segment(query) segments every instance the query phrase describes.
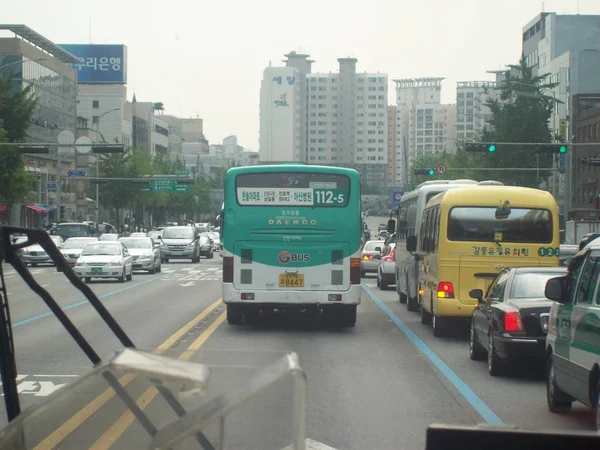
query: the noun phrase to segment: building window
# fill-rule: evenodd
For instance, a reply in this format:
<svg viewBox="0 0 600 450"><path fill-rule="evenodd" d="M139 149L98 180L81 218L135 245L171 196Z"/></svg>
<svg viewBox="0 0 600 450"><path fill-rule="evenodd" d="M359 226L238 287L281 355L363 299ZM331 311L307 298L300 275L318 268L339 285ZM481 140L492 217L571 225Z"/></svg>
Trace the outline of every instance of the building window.
<svg viewBox="0 0 600 450"><path fill-rule="evenodd" d="M99 124L99 116L93 116L92 119L92 123L95 124Z"/></svg>
<svg viewBox="0 0 600 450"><path fill-rule="evenodd" d="M93 100L92 103L92 108L97 109L99 108L99 100Z"/></svg>

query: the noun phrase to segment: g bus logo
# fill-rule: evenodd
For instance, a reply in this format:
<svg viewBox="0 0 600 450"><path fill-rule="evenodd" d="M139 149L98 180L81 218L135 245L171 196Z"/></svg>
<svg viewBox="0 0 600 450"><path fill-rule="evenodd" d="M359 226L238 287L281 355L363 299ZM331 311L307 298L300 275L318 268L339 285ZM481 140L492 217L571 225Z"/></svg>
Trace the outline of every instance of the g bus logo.
<svg viewBox="0 0 600 450"><path fill-rule="evenodd" d="M288 264L290 262L310 262L310 255L305 253L291 253L287 251L281 251L278 255L278 259L280 263L284 264Z"/></svg>

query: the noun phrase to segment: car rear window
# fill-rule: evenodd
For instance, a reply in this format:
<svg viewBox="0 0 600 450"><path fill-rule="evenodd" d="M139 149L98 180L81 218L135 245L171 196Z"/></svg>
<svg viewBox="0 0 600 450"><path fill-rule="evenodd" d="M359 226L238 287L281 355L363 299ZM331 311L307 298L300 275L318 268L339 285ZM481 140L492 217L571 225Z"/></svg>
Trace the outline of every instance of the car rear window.
<svg viewBox="0 0 600 450"><path fill-rule="evenodd" d="M371 241L373 242L368 242L364 247L364 251L376 251L376 247L378 247L383 248L384 242L382 241Z"/></svg>
<svg viewBox="0 0 600 450"><path fill-rule="evenodd" d="M525 272L523 273L517 273L514 278L509 297L515 299L541 299L545 298L545 290L546 282L550 279L564 275L564 274L553 272L544 273L540 272Z"/></svg>

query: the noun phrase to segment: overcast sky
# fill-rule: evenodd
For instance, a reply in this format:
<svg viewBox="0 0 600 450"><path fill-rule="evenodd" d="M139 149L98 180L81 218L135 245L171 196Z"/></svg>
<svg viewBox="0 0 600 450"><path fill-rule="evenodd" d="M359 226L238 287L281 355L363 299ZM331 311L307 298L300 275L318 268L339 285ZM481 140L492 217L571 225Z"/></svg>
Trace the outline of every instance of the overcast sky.
<svg viewBox="0 0 600 450"><path fill-rule="evenodd" d="M258 151L259 94L262 71L270 62L277 66L288 51L301 49L312 56L314 72L337 71L337 57L351 56L358 59L357 71L388 73L389 79L434 76L444 77L442 96L444 103L454 103L456 81L494 79L487 71L501 68L506 64L517 62L521 49L522 27L542 11L575 14L600 14L600 0L346 0L312 0L294 1L272 0L222 0L218 2L182 0L1 0L0 22L24 24L56 43L125 44L128 48L128 100L135 90L138 101L164 102L166 114L204 118L204 132L211 143L220 143L224 137L235 133L244 147ZM389 102L394 103L394 88L390 80Z"/></svg>

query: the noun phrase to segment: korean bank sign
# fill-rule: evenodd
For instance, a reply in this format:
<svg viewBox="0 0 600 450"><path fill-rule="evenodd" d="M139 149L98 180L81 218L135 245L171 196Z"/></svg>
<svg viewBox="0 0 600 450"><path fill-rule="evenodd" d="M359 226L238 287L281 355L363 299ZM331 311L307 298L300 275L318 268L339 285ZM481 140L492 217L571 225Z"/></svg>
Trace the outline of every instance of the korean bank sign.
<svg viewBox="0 0 600 450"><path fill-rule="evenodd" d="M78 83L89 84L126 84L127 80L127 48L123 45L79 44L59 44L62 48L79 58L80 62L72 66L77 70L77 79Z"/></svg>

